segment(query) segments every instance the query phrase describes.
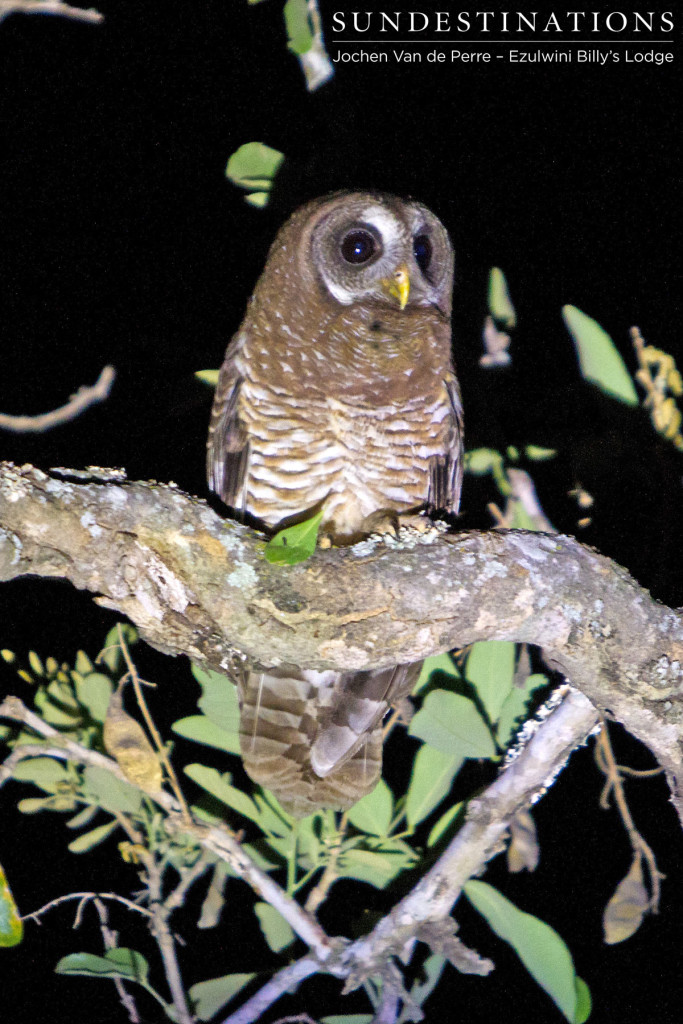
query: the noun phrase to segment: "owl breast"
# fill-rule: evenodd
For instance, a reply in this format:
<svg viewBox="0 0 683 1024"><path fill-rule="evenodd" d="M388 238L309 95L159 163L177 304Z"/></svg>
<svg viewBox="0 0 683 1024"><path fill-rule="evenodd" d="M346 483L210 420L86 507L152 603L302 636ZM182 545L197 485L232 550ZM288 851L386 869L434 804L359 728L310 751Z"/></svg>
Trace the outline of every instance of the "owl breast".
<svg viewBox="0 0 683 1024"><path fill-rule="evenodd" d="M310 395L304 405L300 400L300 380L296 398L285 388L244 386L241 414L251 440L243 508L270 525L324 502L325 513L323 526L338 539L350 538L360 531L364 520L379 509L392 509L402 513L427 501L430 475L430 460L444 450L450 404L446 387L441 381L432 394L407 395L399 406L371 404L325 395Z"/></svg>

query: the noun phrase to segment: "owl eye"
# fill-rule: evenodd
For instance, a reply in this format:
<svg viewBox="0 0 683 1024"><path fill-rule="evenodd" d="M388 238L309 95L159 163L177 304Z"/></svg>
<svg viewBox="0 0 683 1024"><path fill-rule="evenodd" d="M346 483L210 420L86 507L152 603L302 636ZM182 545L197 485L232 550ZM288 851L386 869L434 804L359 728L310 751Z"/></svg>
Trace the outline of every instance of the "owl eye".
<svg viewBox="0 0 683 1024"><path fill-rule="evenodd" d="M426 274L430 265L433 251L431 242L427 234L418 234L413 241L413 253L415 260L423 274Z"/></svg>
<svg viewBox="0 0 683 1024"><path fill-rule="evenodd" d="M375 238L369 231L362 229L356 229L349 232L343 239L340 246L341 255L347 263L358 265L366 263L374 257L378 249L378 244Z"/></svg>

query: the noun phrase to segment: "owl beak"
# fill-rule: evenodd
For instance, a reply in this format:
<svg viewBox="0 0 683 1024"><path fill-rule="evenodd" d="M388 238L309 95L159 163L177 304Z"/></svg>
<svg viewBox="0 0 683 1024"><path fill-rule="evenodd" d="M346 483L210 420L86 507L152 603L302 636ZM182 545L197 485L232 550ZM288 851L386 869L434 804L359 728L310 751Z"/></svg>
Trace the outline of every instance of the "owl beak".
<svg viewBox="0 0 683 1024"><path fill-rule="evenodd" d="M391 276L382 279L381 284L383 289L389 296L398 300L401 311L406 307L408 301L410 289L410 283L409 270L407 264L401 263L396 269Z"/></svg>

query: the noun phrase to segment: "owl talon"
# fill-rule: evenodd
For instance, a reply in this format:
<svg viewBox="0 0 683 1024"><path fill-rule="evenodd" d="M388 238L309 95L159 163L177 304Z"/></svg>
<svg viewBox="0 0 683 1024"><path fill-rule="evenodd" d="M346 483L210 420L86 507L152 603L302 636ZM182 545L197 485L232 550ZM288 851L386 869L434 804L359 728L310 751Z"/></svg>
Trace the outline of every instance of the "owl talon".
<svg viewBox="0 0 683 1024"><path fill-rule="evenodd" d="M400 526L399 515L395 510L389 509L380 509L365 518L362 525L362 532L368 535L375 534L380 536L391 535L397 538Z"/></svg>

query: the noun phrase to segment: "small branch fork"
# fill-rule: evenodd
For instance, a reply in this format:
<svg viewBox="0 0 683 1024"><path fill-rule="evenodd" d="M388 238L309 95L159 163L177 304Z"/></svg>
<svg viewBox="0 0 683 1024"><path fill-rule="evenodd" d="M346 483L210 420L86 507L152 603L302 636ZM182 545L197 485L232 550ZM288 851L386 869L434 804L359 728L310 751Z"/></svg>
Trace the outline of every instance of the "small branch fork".
<svg viewBox="0 0 683 1024"><path fill-rule="evenodd" d="M595 759L600 771L605 775L606 781L600 799L600 807L608 810L610 798L613 795L617 809L626 830L635 856L639 861L642 856L646 863L650 882L651 895L649 908L652 913L658 913L660 894L660 881L665 877L658 869L654 853L637 828L630 812L624 790L622 775L626 774L637 777L648 777L661 773L661 768L639 771L619 765L614 756L605 719L602 718L602 726L594 750Z"/></svg>
<svg viewBox="0 0 683 1024"><path fill-rule="evenodd" d="M66 404L50 412L33 416L0 414L0 428L16 433L41 433L75 419L94 404L105 401L108 397L117 374L112 366L106 365L93 386L81 386ZM35 6L41 9L47 7L63 8L63 11L79 11L80 9L70 8L60 3L49 4L41 0L35 0ZM0 0L0 20L12 11L5 11L6 5L16 9L17 4L13 1L8 5ZM102 20L100 15L95 19L81 18L81 20ZM97 12L82 11L81 14L96 14ZM58 13L55 9L46 13Z"/></svg>

